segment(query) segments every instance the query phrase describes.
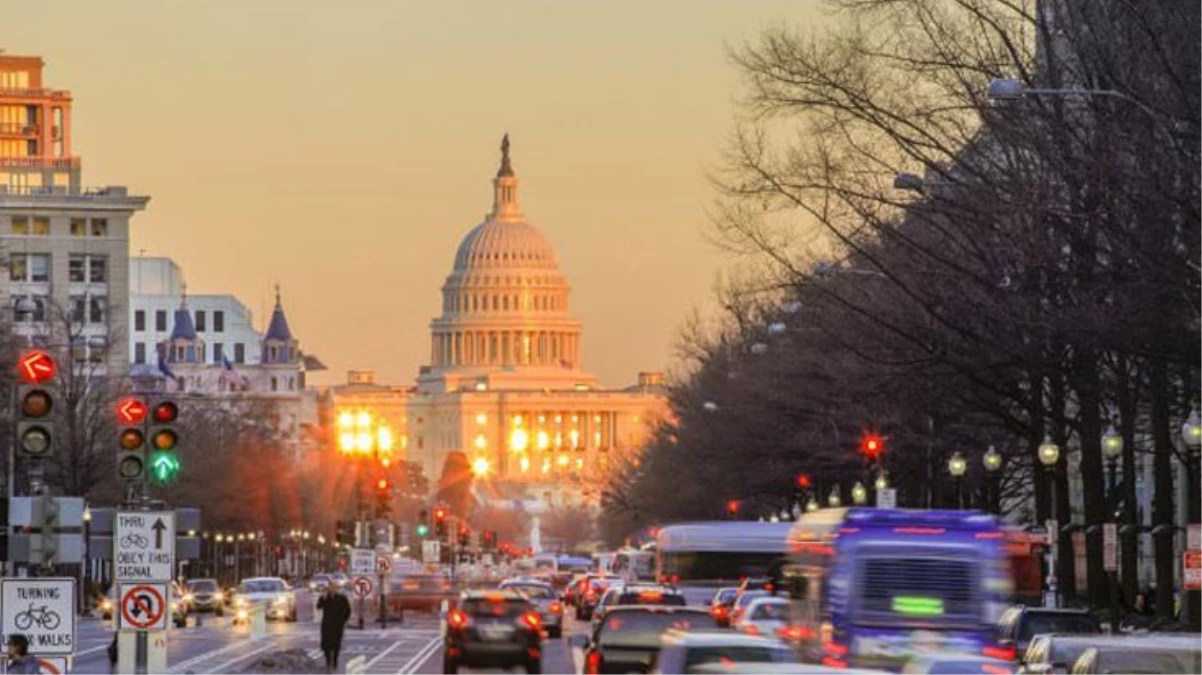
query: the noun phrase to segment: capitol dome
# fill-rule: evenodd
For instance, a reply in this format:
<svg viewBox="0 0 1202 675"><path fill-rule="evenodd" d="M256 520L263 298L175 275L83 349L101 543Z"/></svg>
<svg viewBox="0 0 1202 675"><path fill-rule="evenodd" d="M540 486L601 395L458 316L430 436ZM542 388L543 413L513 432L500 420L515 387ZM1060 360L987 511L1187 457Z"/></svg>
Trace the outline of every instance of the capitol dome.
<svg viewBox="0 0 1202 675"><path fill-rule="evenodd" d="M555 249L539 230L525 221L504 221L490 218L471 230L462 241L455 256L454 269L461 272L479 269L501 269L520 268L559 269Z"/></svg>

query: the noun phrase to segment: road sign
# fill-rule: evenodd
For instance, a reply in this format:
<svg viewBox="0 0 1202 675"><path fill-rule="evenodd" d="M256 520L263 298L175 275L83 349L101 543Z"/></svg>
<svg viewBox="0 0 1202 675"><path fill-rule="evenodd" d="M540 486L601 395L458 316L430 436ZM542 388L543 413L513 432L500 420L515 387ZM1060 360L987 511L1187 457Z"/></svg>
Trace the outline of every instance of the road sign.
<svg viewBox="0 0 1202 675"><path fill-rule="evenodd" d="M68 657L34 656L40 666L41 673L49 675L61 675L68 673L70 666Z"/></svg>
<svg viewBox="0 0 1202 675"><path fill-rule="evenodd" d="M29 641L29 652L43 655L71 655L75 649L75 636L76 580L72 578L19 578L0 580L0 615L0 631L6 639L15 634L25 635Z"/></svg>
<svg viewBox="0 0 1202 675"><path fill-rule="evenodd" d="M422 545L423 563L430 565L437 564L441 561L440 541L424 541Z"/></svg>
<svg viewBox="0 0 1202 675"><path fill-rule="evenodd" d="M1187 530L1187 550L1202 550L1202 524L1193 523L1188 525Z"/></svg>
<svg viewBox="0 0 1202 675"><path fill-rule="evenodd" d="M884 488L877 491L877 508L897 508L897 491L893 488Z"/></svg>
<svg viewBox="0 0 1202 675"><path fill-rule="evenodd" d="M350 575L357 576L375 573L375 552L370 549L363 549L357 548L351 550L350 565Z"/></svg>
<svg viewBox="0 0 1202 675"><path fill-rule="evenodd" d="M1117 572L1118 566L1117 525L1114 523L1103 523L1103 538L1104 550L1103 561L1104 571L1109 572Z"/></svg>
<svg viewBox="0 0 1202 675"><path fill-rule="evenodd" d="M373 584L370 578L365 576L361 576L354 579L352 585L352 592L356 598L362 599L370 596L373 590Z"/></svg>
<svg viewBox="0 0 1202 675"><path fill-rule="evenodd" d="M118 627L122 630L157 631L167 629L169 595L166 583L121 584L119 595Z"/></svg>
<svg viewBox="0 0 1202 675"><path fill-rule="evenodd" d="M114 539L115 551L115 580L120 581L171 581L174 577L174 563L176 523L174 512L118 512L116 519Z"/></svg>
<svg viewBox="0 0 1202 675"><path fill-rule="evenodd" d="M1183 577L1184 581L1183 585L1186 590L1202 590L1202 551L1193 550L1184 552L1183 569Z"/></svg>
<svg viewBox="0 0 1202 675"><path fill-rule="evenodd" d="M391 558L386 555L379 555L376 559L376 571L379 573L388 573L391 569Z"/></svg>

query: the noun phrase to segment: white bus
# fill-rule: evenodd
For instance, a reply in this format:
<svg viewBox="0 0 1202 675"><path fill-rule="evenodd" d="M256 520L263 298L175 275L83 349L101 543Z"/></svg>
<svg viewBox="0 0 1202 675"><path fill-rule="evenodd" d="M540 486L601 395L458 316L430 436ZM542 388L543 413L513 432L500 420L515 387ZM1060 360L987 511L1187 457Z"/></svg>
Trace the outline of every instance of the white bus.
<svg viewBox="0 0 1202 675"><path fill-rule="evenodd" d="M713 521L677 524L663 527L657 537L656 577L662 582L677 585L690 604L708 603L717 589L726 586L738 586L745 578L776 576L787 561L787 540L791 523L781 523L739 521Z"/></svg>
<svg viewBox="0 0 1202 675"><path fill-rule="evenodd" d="M645 549L625 548L615 552L610 568L610 573L628 583L643 582L653 582L656 578L654 568L654 551Z"/></svg>

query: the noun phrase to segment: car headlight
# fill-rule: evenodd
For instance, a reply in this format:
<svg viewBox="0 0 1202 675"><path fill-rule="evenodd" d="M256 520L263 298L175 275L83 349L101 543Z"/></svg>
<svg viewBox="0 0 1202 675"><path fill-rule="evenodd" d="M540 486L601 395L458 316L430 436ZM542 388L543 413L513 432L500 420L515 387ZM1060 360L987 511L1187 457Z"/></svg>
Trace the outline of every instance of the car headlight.
<svg viewBox="0 0 1202 675"><path fill-rule="evenodd" d="M247 599L243 597L237 597L233 600L236 607L247 607L248 603Z"/></svg>
<svg viewBox="0 0 1202 675"><path fill-rule="evenodd" d="M188 594L184 594L183 599L184 602L190 602L194 601L194 595L191 593L186 593Z"/></svg>
<svg viewBox="0 0 1202 675"><path fill-rule="evenodd" d="M103 610L109 610L112 606L112 602L107 599L102 600L100 605Z"/></svg>
<svg viewBox="0 0 1202 675"><path fill-rule="evenodd" d="M170 603L170 608L172 612L173 612L177 611L178 607L178 603L174 601Z"/></svg>
<svg viewBox="0 0 1202 675"><path fill-rule="evenodd" d="M275 600L275 604L280 605L284 605L288 604L288 600L287 596L280 595L282 596L277 596Z"/></svg>

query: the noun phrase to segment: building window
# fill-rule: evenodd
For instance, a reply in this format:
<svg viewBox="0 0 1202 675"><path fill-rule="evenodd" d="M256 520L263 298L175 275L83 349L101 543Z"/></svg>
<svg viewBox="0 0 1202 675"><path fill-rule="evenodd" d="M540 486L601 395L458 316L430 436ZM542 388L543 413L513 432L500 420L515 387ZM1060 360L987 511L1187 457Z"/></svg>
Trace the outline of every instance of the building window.
<svg viewBox="0 0 1202 675"><path fill-rule="evenodd" d="M32 221L31 234L38 236L48 236L50 233L50 222L48 217L34 217Z"/></svg>
<svg viewBox="0 0 1202 675"><path fill-rule="evenodd" d="M198 332L203 332L207 331L206 318L206 313L200 309L195 312L195 327Z"/></svg>
<svg viewBox="0 0 1202 675"><path fill-rule="evenodd" d="M70 254L68 264L68 281L74 283L81 283L85 281L86 277L86 267L87 263L86 256L81 254Z"/></svg>
<svg viewBox="0 0 1202 675"><path fill-rule="evenodd" d="M50 254L28 254L29 268L29 281L36 282L45 282L49 281L50 273Z"/></svg>
<svg viewBox="0 0 1202 675"><path fill-rule="evenodd" d="M102 296L91 296L89 304L89 323L104 323L106 319L106 313L107 305L106 298Z"/></svg>
<svg viewBox="0 0 1202 675"><path fill-rule="evenodd" d="M135 349L134 360L135 364L144 364L146 355L145 343L139 342L135 344Z"/></svg>
<svg viewBox="0 0 1202 675"><path fill-rule="evenodd" d="M290 391L294 391L295 389L295 382L294 378L289 377L291 378L288 378L288 390Z"/></svg>
<svg viewBox="0 0 1202 675"><path fill-rule="evenodd" d="M278 389L278 383L277 379L274 375L270 381L271 387L271 391L276 392Z"/></svg>
<svg viewBox="0 0 1202 675"><path fill-rule="evenodd" d="M107 280L107 259L103 256L89 256L89 283L105 283Z"/></svg>
<svg viewBox="0 0 1202 675"><path fill-rule="evenodd" d="M15 321L23 323L45 321L46 309L48 305L49 299L43 296L13 296L12 300L14 311Z"/></svg>
<svg viewBox="0 0 1202 675"><path fill-rule="evenodd" d="M156 310L155 315L155 328L156 332L165 332L167 329L167 314L165 310Z"/></svg>
<svg viewBox="0 0 1202 675"><path fill-rule="evenodd" d="M242 343L236 343L234 347L234 352L235 356L234 361L238 364L243 364L245 361L245 345Z"/></svg>
<svg viewBox="0 0 1202 675"><path fill-rule="evenodd" d="M72 218L70 221L70 235L80 237L86 236L87 232L87 223L85 218Z"/></svg>
<svg viewBox="0 0 1202 675"><path fill-rule="evenodd" d="M11 235L29 235L29 218L25 216L15 216L11 218Z"/></svg>
<svg viewBox="0 0 1202 675"><path fill-rule="evenodd" d="M145 310L136 310L134 320L136 332L140 332L145 331L146 317Z"/></svg>
<svg viewBox="0 0 1202 675"><path fill-rule="evenodd" d="M71 296L69 299L70 321L77 324L82 324L85 319L85 309L86 303L85 296Z"/></svg>
<svg viewBox="0 0 1202 675"><path fill-rule="evenodd" d="M224 332L224 311L220 310L215 310L213 313L213 328L214 332Z"/></svg>
<svg viewBox="0 0 1202 675"><path fill-rule="evenodd" d="M108 235L107 224L107 219L97 218L93 218L91 221L91 235L95 237L104 237Z"/></svg>

